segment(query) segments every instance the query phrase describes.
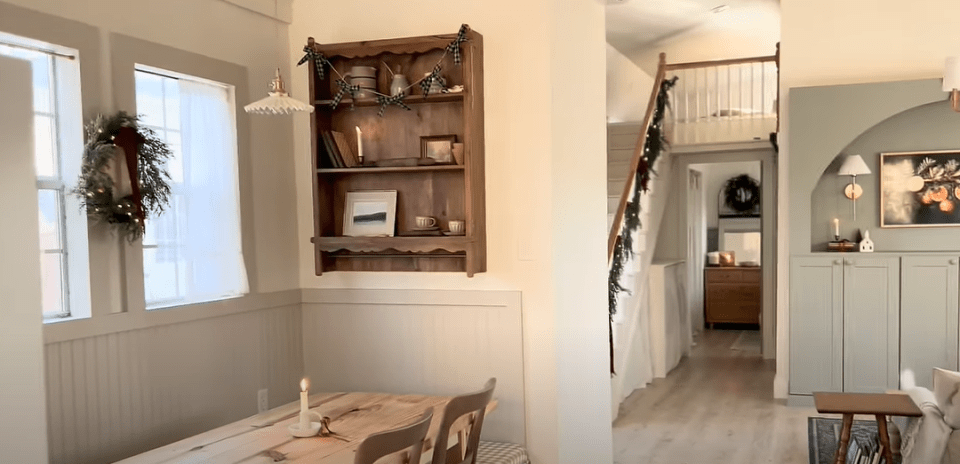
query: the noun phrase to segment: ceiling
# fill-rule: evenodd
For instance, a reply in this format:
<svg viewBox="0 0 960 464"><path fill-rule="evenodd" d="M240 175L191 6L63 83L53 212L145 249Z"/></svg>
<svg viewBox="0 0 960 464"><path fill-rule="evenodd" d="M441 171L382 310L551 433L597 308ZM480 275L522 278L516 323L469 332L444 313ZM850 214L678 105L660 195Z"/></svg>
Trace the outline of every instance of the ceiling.
<svg viewBox="0 0 960 464"><path fill-rule="evenodd" d="M673 63L687 61L734 58L774 54L780 31L780 9L779 0L607 0L606 14L607 40L613 47L645 68L639 61L648 61L652 57L655 68L656 56L661 51L668 52L668 61ZM710 10L726 4L725 11L715 13Z"/></svg>

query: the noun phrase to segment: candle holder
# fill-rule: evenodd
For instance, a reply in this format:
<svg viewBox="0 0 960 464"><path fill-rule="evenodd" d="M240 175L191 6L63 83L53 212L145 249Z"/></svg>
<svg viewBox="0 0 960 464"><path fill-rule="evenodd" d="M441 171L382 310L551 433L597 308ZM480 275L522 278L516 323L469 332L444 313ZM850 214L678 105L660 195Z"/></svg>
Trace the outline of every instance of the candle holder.
<svg viewBox="0 0 960 464"><path fill-rule="evenodd" d="M310 417L309 428L301 430L299 422L295 422L287 426L291 435L297 438L306 438L315 436L321 433L321 431L324 425L324 418L319 413L310 411L307 415ZM316 418L316 422L312 420Z"/></svg>

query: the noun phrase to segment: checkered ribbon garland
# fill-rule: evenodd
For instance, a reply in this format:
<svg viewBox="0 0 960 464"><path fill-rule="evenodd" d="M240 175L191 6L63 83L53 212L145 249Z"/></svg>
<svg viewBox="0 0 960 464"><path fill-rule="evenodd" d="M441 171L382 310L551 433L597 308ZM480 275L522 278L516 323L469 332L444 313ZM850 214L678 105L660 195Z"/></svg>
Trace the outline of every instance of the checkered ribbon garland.
<svg viewBox="0 0 960 464"><path fill-rule="evenodd" d="M446 52L452 53L455 65L460 65L462 60L461 53L460 44L466 40L466 34L469 29L468 24L462 24L456 39L449 44L446 48Z"/></svg>
<svg viewBox="0 0 960 464"><path fill-rule="evenodd" d="M433 82L439 82L441 69L440 63L437 63L432 72L421 81L419 85L421 88L424 96L428 96Z"/></svg>
<svg viewBox="0 0 960 464"><path fill-rule="evenodd" d="M377 101L380 105L380 109L378 113L378 116L382 117L384 113L387 106L392 105L396 105L403 108L407 110L413 110L402 101L406 96L404 92L401 92L395 96L389 97L381 95L377 97Z"/></svg>
<svg viewBox="0 0 960 464"><path fill-rule="evenodd" d="M312 47L308 45L303 48L305 55L301 58L297 64L299 66L312 59L313 61L320 80L324 80L325 73L324 66L329 63L323 54Z"/></svg>
<svg viewBox="0 0 960 464"><path fill-rule="evenodd" d="M349 85L342 79L336 79L336 83L339 89L332 99L331 106L334 110L338 106L346 92L349 92L354 102L357 98L356 94L360 89L360 85ZM351 107L353 106L353 102L351 102Z"/></svg>

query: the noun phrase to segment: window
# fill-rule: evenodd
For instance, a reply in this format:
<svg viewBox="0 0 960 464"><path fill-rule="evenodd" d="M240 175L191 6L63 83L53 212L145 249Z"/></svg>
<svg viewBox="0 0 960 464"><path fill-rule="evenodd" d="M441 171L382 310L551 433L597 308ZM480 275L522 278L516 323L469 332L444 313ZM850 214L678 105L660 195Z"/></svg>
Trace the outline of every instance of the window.
<svg viewBox="0 0 960 464"><path fill-rule="evenodd" d="M31 62L33 78L34 148L38 195L40 254L42 277L42 315L45 322L59 321L90 316L87 222L76 197L70 193L79 175L83 144L79 76L79 60L76 51L0 32L0 55L22 59Z"/></svg>
<svg viewBox="0 0 960 464"><path fill-rule="evenodd" d="M170 146L173 156L166 165L171 178L171 200L167 210L157 218L147 220L143 242L144 290L147 310L212 301L239 296L249 292L241 245L234 89L230 86L163 70L138 65L135 72L137 113L141 116L141 124L151 129Z"/></svg>

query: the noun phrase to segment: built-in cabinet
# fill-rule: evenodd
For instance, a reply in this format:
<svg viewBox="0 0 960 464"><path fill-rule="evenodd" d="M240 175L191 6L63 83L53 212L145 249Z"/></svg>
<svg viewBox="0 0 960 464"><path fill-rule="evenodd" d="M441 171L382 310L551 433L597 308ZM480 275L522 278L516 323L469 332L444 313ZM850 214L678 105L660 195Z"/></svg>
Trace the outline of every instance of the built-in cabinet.
<svg viewBox="0 0 960 464"><path fill-rule="evenodd" d="M917 384L932 389L932 368L937 367L956 369L958 365L958 309L960 305L958 291L958 256L904 256L901 261L901 300L900 304L901 348L900 369L911 369L915 374Z"/></svg>
<svg viewBox="0 0 960 464"><path fill-rule="evenodd" d="M899 388L900 370L907 368L914 369L919 384L929 386L931 368L936 367L956 369L958 353L958 287L958 256L924 255L862 255L851 253L793 257L791 261L790 335L790 395L809 395L817 391L877 392Z"/></svg>

